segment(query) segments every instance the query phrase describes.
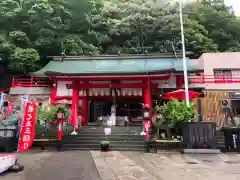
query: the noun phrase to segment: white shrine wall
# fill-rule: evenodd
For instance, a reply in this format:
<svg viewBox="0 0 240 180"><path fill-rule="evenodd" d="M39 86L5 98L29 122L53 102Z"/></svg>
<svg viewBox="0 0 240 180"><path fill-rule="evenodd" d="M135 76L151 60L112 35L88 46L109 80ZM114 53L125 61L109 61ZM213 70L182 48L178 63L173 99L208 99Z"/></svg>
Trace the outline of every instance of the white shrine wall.
<svg viewBox="0 0 240 180"><path fill-rule="evenodd" d="M57 90L56 95L59 96L72 96L72 89L69 89L65 86L68 84L72 84L72 81L57 81Z"/></svg>

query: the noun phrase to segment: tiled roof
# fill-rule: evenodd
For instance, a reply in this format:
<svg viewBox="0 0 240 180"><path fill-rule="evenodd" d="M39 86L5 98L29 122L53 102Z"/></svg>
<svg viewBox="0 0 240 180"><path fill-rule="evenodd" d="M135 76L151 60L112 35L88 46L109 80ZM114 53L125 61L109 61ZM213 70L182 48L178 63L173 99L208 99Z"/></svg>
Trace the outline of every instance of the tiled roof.
<svg viewBox="0 0 240 180"><path fill-rule="evenodd" d="M95 58L76 58L78 57L67 58L62 61L56 59L51 61L42 69L32 74L35 75L59 75L63 74L68 75L79 75L114 74L135 74L157 72L169 70L183 71L182 60L183 59L169 58L145 57L138 58L129 56L125 58L117 58L113 57L111 58L107 57ZM200 70L197 66L194 60L187 60L188 68L189 71L193 71Z"/></svg>

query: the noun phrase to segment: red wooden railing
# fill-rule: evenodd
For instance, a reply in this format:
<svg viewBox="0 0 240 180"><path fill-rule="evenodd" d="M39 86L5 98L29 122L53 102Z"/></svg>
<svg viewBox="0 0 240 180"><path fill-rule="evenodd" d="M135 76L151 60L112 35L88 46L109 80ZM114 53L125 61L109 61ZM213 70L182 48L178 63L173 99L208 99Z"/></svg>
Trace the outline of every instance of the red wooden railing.
<svg viewBox="0 0 240 180"><path fill-rule="evenodd" d="M227 84L240 83L240 74L230 75L215 75L197 74L190 74L188 75L189 83L194 84ZM51 86L51 81L49 80L43 79L39 77L23 78L16 78L16 77L12 79L12 87L47 87ZM175 76L177 74L172 74L172 76Z"/></svg>
<svg viewBox="0 0 240 180"><path fill-rule="evenodd" d="M12 87L47 87L51 86L51 82L48 80L37 77L25 78L16 78L15 76L12 80Z"/></svg>
<svg viewBox="0 0 240 180"><path fill-rule="evenodd" d="M227 84L240 83L240 74L230 75L213 75L199 74L201 75L191 74L189 76L189 82L193 84Z"/></svg>
<svg viewBox="0 0 240 180"><path fill-rule="evenodd" d="M0 91L1 93L5 93L10 91L10 88L5 88L7 89L4 89Z"/></svg>

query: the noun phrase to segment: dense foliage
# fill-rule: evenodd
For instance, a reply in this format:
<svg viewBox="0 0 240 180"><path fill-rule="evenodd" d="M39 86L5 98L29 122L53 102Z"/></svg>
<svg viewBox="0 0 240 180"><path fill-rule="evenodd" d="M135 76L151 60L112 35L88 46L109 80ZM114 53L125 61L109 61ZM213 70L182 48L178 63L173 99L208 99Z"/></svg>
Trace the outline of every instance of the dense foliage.
<svg viewBox="0 0 240 180"><path fill-rule="evenodd" d="M56 115L59 109L63 110L65 113L65 117L67 120L69 116L69 112L67 108L65 107L67 106L61 105L54 106L50 105L44 105L46 106L38 107L37 112L37 123L41 125L45 125L46 123L46 125L50 122L54 122L58 119L56 119Z"/></svg>
<svg viewBox="0 0 240 180"><path fill-rule="evenodd" d="M180 30L178 4L167 4L152 0L0 0L0 56L8 69L19 72L26 72L35 70L45 63L47 56L60 55L63 51L67 55L85 55L121 53L143 53L147 51L150 53L164 52L181 51ZM226 51L240 51L240 20L236 18L230 7L227 7L218 0L214 4L214 0L205 2L203 1L185 5L183 10L184 14L184 23L187 51L197 56L205 52Z"/></svg>
<svg viewBox="0 0 240 180"><path fill-rule="evenodd" d="M157 114L156 118L157 120L157 127L161 128L161 126L166 126L166 125L170 128L175 128L184 123L190 122L194 120L195 120L196 116L195 106L193 102L190 103L190 105L187 105L185 101L180 102L180 101L175 100L171 100L163 105L158 105L156 106Z"/></svg>

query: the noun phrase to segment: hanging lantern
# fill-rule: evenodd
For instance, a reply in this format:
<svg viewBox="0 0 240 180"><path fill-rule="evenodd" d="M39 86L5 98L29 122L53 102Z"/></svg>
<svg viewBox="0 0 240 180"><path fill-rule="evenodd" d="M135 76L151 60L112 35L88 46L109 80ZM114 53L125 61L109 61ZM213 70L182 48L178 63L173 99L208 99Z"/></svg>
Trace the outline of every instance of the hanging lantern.
<svg viewBox="0 0 240 180"><path fill-rule="evenodd" d="M130 88L128 91L128 95L131 96L132 96L132 90Z"/></svg>
<svg viewBox="0 0 240 180"><path fill-rule="evenodd" d="M83 92L83 96L87 96L87 91L85 89Z"/></svg>
<svg viewBox="0 0 240 180"><path fill-rule="evenodd" d="M103 96L104 96L104 92L105 91L101 90L100 95Z"/></svg>
<svg viewBox="0 0 240 180"><path fill-rule="evenodd" d="M135 88L133 95L134 93L134 96L137 96L137 90Z"/></svg>
<svg viewBox="0 0 240 180"><path fill-rule="evenodd" d="M168 80L164 80L164 83L165 87L168 87Z"/></svg>
<svg viewBox="0 0 240 180"><path fill-rule="evenodd" d="M125 94L125 89L122 89L122 95L125 96L126 92Z"/></svg>
<svg viewBox="0 0 240 180"><path fill-rule="evenodd" d="M117 90L117 95L120 95L120 89Z"/></svg>
<svg viewBox="0 0 240 180"><path fill-rule="evenodd" d="M98 96L98 92L97 89L94 89L94 95L97 96Z"/></svg>
<svg viewBox="0 0 240 180"><path fill-rule="evenodd" d="M84 95L83 94L83 90L80 90L79 93L80 96Z"/></svg>
<svg viewBox="0 0 240 180"><path fill-rule="evenodd" d="M57 121L58 120L63 120L65 118L65 114L64 110L60 109L59 109L56 114Z"/></svg>
<svg viewBox="0 0 240 180"><path fill-rule="evenodd" d="M142 96L142 89L140 89L139 94L139 96Z"/></svg>
<svg viewBox="0 0 240 180"><path fill-rule="evenodd" d="M145 106L142 111L142 119L145 120L150 120L150 108L149 108Z"/></svg>
<svg viewBox="0 0 240 180"><path fill-rule="evenodd" d="M115 95L114 90L113 88L112 90L112 96L114 96Z"/></svg>
<svg viewBox="0 0 240 180"><path fill-rule="evenodd" d="M109 96L110 94L110 90L108 88L106 91L106 95Z"/></svg>
<svg viewBox="0 0 240 180"><path fill-rule="evenodd" d="M93 96L91 95L93 94L91 88L89 91L89 96Z"/></svg>

